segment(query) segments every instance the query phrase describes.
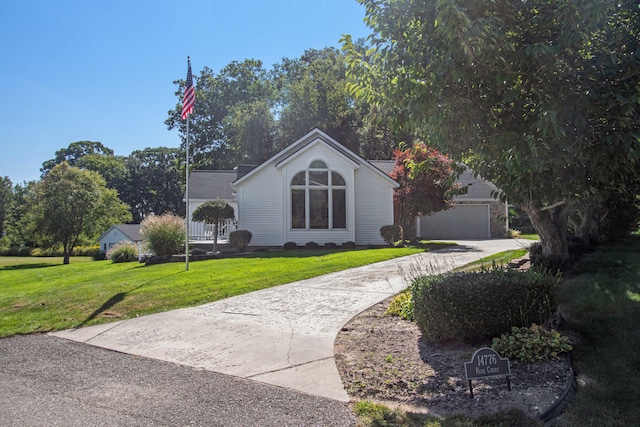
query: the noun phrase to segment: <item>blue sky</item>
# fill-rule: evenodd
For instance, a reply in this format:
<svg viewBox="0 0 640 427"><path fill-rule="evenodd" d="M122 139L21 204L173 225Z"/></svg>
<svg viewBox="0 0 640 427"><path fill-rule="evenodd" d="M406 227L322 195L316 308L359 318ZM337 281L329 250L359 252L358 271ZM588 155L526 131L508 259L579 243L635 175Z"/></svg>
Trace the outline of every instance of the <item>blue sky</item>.
<svg viewBox="0 0 640 427"><path fill-rule="evenodd" d="M351 34L354 38L365 37L370 32L363 22L366 10L355 0L231 0L111 0L107 1L67 0L0 0L0 75L2 102L0 106L0 176L7 176L15 183L39 178L39 169L44 161L54 157L55 151L79 140L99 141L119 155L129 155L132 151L149 147L178 147L180 142L177 131L168 131L164 123L168 112L178 103L172 81L186 77L187 56L191 57L194 76L205 66L217 72L231 61L251 58L261 60L267 69L284 58L298 58L307 49L319 49L330 46L340 47L339 40L343 34Z"/></svg>

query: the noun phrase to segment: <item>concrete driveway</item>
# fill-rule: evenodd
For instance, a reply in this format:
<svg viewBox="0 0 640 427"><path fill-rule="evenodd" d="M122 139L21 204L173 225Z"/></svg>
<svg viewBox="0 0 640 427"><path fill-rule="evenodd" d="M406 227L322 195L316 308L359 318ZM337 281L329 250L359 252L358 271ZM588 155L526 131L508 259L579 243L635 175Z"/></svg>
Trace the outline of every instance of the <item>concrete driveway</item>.
<svg viewBox="0 0 640 427"><path fill-rule="evenodd" d="M50 335L125 353L166 361L257 381L346 402L348 398L334 362L334 340L341 328L352 318L369 307L407 288L413 271L421 269L430 272L445 271L502 251L527 247L531 242L512 239L500 240L459 241L457 247L405 257L283 285L198 306L102 325L51 333Z"/></svg>

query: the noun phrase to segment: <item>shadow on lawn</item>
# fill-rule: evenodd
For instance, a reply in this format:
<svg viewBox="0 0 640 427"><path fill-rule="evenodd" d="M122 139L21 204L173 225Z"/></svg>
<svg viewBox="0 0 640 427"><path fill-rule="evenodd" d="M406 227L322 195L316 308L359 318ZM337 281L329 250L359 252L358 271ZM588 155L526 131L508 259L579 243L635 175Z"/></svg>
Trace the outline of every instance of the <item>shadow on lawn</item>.
<svg viewBox="0 0 640 427"><path fill-rule="evenodd" d="M125 292L120 292L114 295L105 302L82 322L75 327L77 328L82 327L87 325L90 321L96 318L101 314L112 308L117 304L121 302L125 299L127 295L145 286L150 284L164 279L169 276L177 274L181 274L183 272L172 273L172 274L155 279L144 283Z"/></svg>
<svg viewBox="0 0 640 427"><path fill-rule="evenodd" d="M26 264L22 264L12 265L0 267L0 271L18 270L29 269L34 269L41 268L50 267L58 265L59 264L41 263L24 263Z"/></svg>

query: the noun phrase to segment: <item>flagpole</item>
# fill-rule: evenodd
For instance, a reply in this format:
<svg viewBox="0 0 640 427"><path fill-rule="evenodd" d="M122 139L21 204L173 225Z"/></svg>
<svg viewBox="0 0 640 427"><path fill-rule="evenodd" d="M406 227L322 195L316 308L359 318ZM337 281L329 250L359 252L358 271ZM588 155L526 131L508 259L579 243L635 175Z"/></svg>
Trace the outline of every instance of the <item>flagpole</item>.
<svg viewBox="0 0 640 427"><path fill-rule="evenodd" d="M186 138L186 181L185 179L186 185L185 197L186 199L186 220L185 243L185 270L188 271L189 269L189 227L190 223L189 202L189 126L190 120L187 115Z"/></svg>
<svg viewBox="0 0 640 427"><path fill-rule="evenodd" d="M189 160L190 155L189 151L190 135L189 129L190 123L190 114L194 112L195 96L195 89L193 84L193 80L191 66L190 58L188 55L188 69L186 83L184 91L181 119L186 119L186 144L185 191L186 206L185 211L186 215L185 222L185 268L187 272L189 269L189 238L190 220L189 197Z"/></svg>

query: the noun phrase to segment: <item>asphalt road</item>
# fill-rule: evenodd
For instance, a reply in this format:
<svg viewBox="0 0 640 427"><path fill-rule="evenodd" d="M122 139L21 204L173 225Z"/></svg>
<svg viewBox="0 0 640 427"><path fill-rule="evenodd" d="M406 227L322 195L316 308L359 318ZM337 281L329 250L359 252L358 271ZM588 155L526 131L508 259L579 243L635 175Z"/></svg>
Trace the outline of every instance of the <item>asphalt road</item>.
<svg viewBox="0 0 640 427"><path fill-rule="evenodd" d="M355 419L345 403L245 379L152 359L124 354L45 335L28 335L0 339L0 426L260 426L264 427L273 426L355 426Z"/></svg>

